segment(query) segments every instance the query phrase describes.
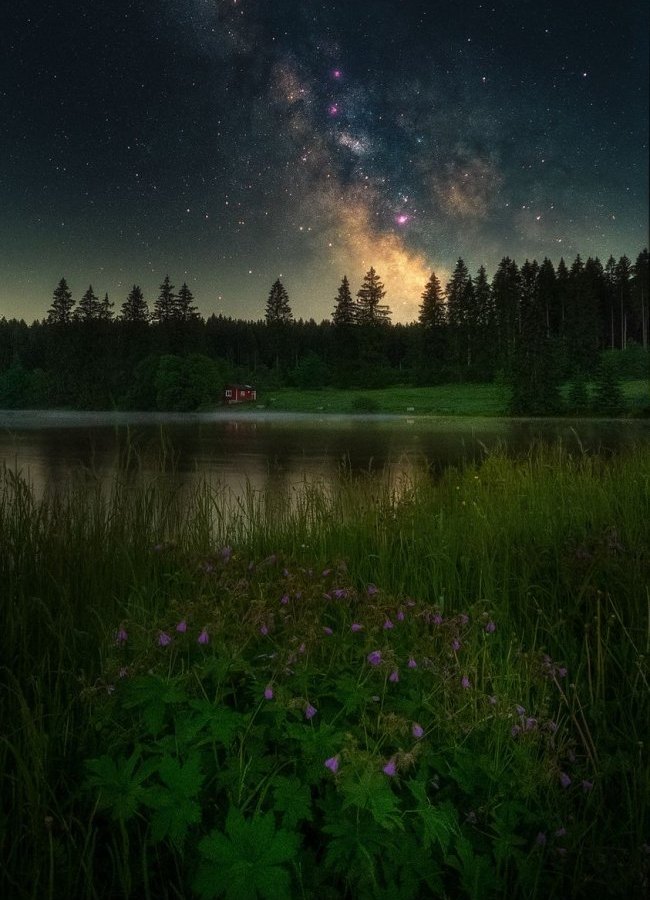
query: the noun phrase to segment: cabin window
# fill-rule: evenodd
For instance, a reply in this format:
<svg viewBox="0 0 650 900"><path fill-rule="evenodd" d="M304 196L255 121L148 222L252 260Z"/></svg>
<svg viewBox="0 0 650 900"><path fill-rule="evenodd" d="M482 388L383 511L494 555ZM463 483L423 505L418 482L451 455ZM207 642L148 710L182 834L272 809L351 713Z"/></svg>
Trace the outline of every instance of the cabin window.
<svg viewBox="0 0 650 900"><path fill-rule="evenodd" d="M232 396L232 390L227 390L225 391L225 395L227 398L231 398Z"/></svg>

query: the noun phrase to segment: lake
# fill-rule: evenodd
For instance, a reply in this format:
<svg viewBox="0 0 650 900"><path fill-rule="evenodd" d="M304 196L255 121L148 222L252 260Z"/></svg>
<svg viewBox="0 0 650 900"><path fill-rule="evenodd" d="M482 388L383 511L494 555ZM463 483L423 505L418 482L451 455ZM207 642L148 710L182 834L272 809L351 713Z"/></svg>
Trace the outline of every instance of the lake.
<svg viewBox="0 0 650 900"><path fill-rule="evenodd" d="M386 471L393 476L407 475L424 466L436 473L451 465L480 460L488 452L502 446L512 457L526 454L534 441L553 443L560 439L569 451L615 452L637 443L650 443L650 420L457 418L410 418L403 416L322 416L259 412L252 410L186 414L159 413L28 411L0 411L0 461L30 480L37 494L69 484L73 476L108 481L118 473L129 479L163 477L185 489L203 480L229 488L238 496L247 484L255 490L284 490L305 480L331 483L346 474Z"/></svg>

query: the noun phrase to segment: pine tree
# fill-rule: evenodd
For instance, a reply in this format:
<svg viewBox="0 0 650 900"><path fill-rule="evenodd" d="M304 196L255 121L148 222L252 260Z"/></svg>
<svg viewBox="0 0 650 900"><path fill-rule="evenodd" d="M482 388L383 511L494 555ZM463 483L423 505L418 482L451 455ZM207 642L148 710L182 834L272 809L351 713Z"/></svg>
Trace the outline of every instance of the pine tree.
<svg viewBox="0 0 650 900"><path fill-rule="evenodd" d="M619 260L616 266L615 273L615 284L616 298L619 306L620 314L620 349L626 349L628 338L628 319L630 311L631 301L631 285L632 269L630 261L628 257L624 254Z"/></svg>
<svg viewBox="0 0 650 900"><path fill-rule="evenodd" d="M650 267L648 250L644 249L638 256L633 268L634 277L632 288L634 304L637 311L640 324L640 341L644 350L648 350L649 315L650 305L648 292Z"/></svg>
<svg viewBox="0 0 650 900"><path fill-rule="evenodd" d="M63 325L69 324L72 320L72 311L75 304L65 278L62 278L53 292L53 302L47 314L47 320L48 324Z"/></svg>
<svg viewBox="0 0 650 900"><path fill-rule="evenodd" d="M605 354L601 360L601 362L596 381L594 397L594 411L606 416L617 416L624 410L624 399L617 371L613 360Z"/></svg>
<svg viewBox="0 0 650 900"><path fill-rule="evenodd" d="M109 296L106 291L105 296L100 305L98 318L104 321L111 321L113 318L113 302L109 300Z"/></svg>
<svg viewBox="0 0 650 900"><path fill-rule="evenodd" d="M200 315L197 308L193 303L193 295L186 283L184 282L178 294L174 307L174 317L184 322L200 320Z"/></svg>
<svg viewBox="0 0 650 900"><path fill-rule="evenodd" d="M122 305L120 317L122 321L129 322L137 322L146 323L149 319L149 311L145 300L142 291L139 286L134 284L131 291Z"/></svg>
<svg viewBox="0 0 650 900"><path fill-rule="evenodd" d="M152 320L157 323L161 323L169 321L173 319L175 310L176 297L173 291L174 286L170 282L169 276L167 274L160 288L160 292L159 296L155 302L152 316Z"/></svg>
<svg viewBox="0 0 650 900"><path fill-rule="evenodd" d="M367 325L390 324L390 311L388 306L380 303L386 293L384 286L375 270L372 266L365 276L361 287L357 293L357 320L360 324Z"/></svg>
<svg viewBox="0 0 650 900"><path fill-rule="evenodd" d="M267 324L287 324L293 320L292 312L289 303L288 293L281 281L278 278L273 284L266 305L266 320Z"/></svg>
<svg viewBox="0 0 650 900"><path fill-rule="evenodd" d="M420 352L417 370L417 383L421 385L440 383L444 377L447 352L447 337L446 310L441 285L436 275L433 271L422 293L422 302L419 309L419 322L421 327L420 340Z"/></svg>
<svg viewBox="0 0 650 900"><path fill-rule="evenodd" d="M558 314L557 303L558 296L555 270L551 261L546 256L539 269L537 283L539 299L544 312L544 316L546 335L548 337L559 334L559 324L560 318Z"/></svg>
<svg viewBox="0 0 650 900"><path fill-rule="evenodd" d="M432 273L422 295L422 302L419 308L419 322L426 329L431 329L444 328L446 325L446 317L444 300L440 283L434 271Z"/></svg>
<svg viewBox="0 0 650 900"><path fill-rule="evenodd" d="M447 307L447 315L452 353L452 363L460 374L467 366L467 328L468 320L467 309L472 289L468 286L472 283L467 267L462 258L459 258L451 278L446 287Z"/></svg>
<svg viewBox="0 0 650 900"><path fill-rule="evenodd" d="M90 285L79 302L73 316L76 321L88 322L99 318L100 306L100 302L93 291L92 285Z"/></svg>
<svg viewBox="0 0 650 900"><path fill-rule="evenodd" d="M356 307L350 291L349 282L346 275L344 275L335 300L335 306L332 318L333 324L338 327L349 326L355 324L356 320Z"/></svg>
<svg viewBox="0 0 650 900"><path fill-rule="evenodd" d="M501 365L507 368L516 348L520 324L520 275L516 262L508 257L503 257L492 280L492 291L495 310L497 338L497 353Z"/></svg>

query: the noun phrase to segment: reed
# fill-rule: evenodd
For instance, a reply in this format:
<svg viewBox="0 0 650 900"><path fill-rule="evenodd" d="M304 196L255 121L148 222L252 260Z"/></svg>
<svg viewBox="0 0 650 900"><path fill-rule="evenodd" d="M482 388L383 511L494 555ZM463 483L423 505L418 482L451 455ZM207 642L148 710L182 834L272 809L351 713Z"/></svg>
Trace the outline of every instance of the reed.
<svg viewBox="0 0 650 900"><path fill-rule="evenodd" d="M141 721L106 702L116 668L115 634L123 626L133 637L133 666L142 678L149 669L195 698L198 672L225 703L250 717L236 763L234 745L221 761L239 774L224 790L237 814L280 817L281 775L255 771L255 757L266 758L273 728L247 690L274 674L254 655L260 623L277 616L284 567L310 598L309 612L288 612L271 652L284 654L300 628L316 644L315 619L334 630L326 649L311 652L300 682L313 693L320 682L333 733L344 722L355 735L354 703L370 704L363 685L372 683L384 709L347 753L358 775L364 761L395 747L395 721L414 714L416 700L448 757L449 807L457 811L441 861L442 896L632 896L648 885L648 654L650 647L650 454L644 446L613 456L570 454L559 443L514 460L496 451L478 464L400 478L342 475L336 486L309 482L292 486L282 495L246 490L241 497L206 483L185 494L164 479L100 484L87 476L38 500L29 484L6 469L0 475L2 622L0 637L1 894L16 897L193 896L209 896L179 844L154 842L144 812L106 827L83 780L88 763L107 751L107 735L116 759L134 747L149 747ZM366 609L366 640L384 639L382 620L413 601L420 617L389 651L439 652L450 680L400 696L363 661L350 631L356 606L332 607L333 578ZM325 883L307 883L322 850L335 896L384 896L390 882L369 842L370 868L352 884L343 871L358 864L327 857L327 846L338 846L328 825L317 840L305 823L305 851L288 859L291 896L327 896ZM491 773L516 771L523 804L478 832L462 818L463 781L478 777L464 751L472 746ZM545 834L554 851L517 843L526 819L550 822L549 783L572 755L589 788L566 812L567 841ZM494 692L511 712L517 705L542 711L560 730L553 748L524 745L493 725L486 698ZM184 614L211 623L210 665L188 645L163 657L156 638ZM381 781L377 793L394 812L377 826L390 845L420 800L405 803L406 780L388 796ZM430 623L435 615L454 624L464 649L452 651ZM220 657L241 668L246 689L215 673ZM341 797L361 815L374 816L341 775ZM274 743L275 765L309 781L309 765L302 772ZM325 817L335 795L325 787L312 821ZM239 827L233 813L214 820L219 829ZM453 678L466 672L473 689L459 692ZM419 832L406 830L403 846L417 845ZM286 693L286 735L295 734ZM489 619L496 627L488 648L485 627ZM368 587L377 585L379 595L369 603ZM438 763L430 756L428 778Z"/></svg>

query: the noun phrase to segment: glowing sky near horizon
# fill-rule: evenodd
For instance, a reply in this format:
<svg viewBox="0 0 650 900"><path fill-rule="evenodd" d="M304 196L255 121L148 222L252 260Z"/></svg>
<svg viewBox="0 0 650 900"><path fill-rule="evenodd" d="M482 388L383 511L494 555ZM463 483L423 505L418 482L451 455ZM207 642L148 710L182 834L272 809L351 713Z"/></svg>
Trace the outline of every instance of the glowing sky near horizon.
<svg viewBox="0 0 650 900"><path fill-rule="evenodd" d="M633 258L648 243L648 11L645 3L510 0L488 3L442 0L332 0L328 2L240 0L62 0L46 9L38 0L25 0L5 13L6 50L0 61L0 118L6 131L0 144L0 315L31 320L46 313L55 283L65 275L77 299L91 282L97 294L108 292L118 308L133 283L140 283L151 306L166 273L177 286L186 279L202 313L261 318L272 281L283 278L295 316L327 318L344 273L355 291L371 265L384 281L394 322L414 320L425 283L434 268L443 284L460 255L473 273L484 263L490 275L501 257L526 258L627 255Z"/></svg>

